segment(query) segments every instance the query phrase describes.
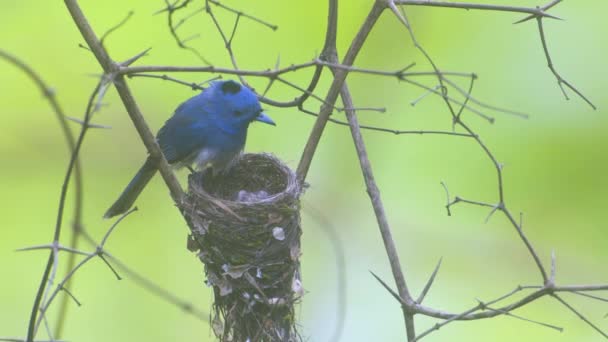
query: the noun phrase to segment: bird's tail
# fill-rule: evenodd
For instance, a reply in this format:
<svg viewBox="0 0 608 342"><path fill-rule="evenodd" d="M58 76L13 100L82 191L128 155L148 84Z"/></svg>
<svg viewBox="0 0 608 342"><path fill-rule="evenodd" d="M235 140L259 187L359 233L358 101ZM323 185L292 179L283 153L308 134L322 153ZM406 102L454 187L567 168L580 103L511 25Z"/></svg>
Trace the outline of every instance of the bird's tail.
<svg viewBox="0 0 608 342"><path fill-rule="evenodd" d="M157 169L151 158L148 158L144 164L137 173L124 190L120 196L108 210L104 215L104 218L109 218L124 213L129 210L139 195L151 179L156 174Z"/></svg>

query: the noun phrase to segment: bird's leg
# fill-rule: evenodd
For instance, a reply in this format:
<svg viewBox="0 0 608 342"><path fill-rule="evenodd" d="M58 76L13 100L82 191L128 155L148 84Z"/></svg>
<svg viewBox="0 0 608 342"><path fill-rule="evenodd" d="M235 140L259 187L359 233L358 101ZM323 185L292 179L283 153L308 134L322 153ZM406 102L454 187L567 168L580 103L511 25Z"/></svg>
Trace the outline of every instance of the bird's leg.
<svg viewBox="0 0 608 342"><path fill-rule="evenodd" d="M186 165L186 166L192 175L193 174L196 172L190 165Z"/></svg>

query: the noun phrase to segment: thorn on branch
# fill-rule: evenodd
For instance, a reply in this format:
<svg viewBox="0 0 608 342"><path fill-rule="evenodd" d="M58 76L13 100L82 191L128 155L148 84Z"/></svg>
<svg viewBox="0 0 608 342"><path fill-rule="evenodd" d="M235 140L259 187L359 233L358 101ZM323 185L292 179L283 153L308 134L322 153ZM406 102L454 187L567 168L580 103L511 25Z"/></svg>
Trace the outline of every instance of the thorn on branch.
<svg viewBox="0 0 608 342"><path fill-rule="evenodd" d="M206 10L205 6L196 10L185 17L179 20L179 21L174 27L175 30L177 30L180 26L199 13L200 13Z"/></svg>
<svg viewBox="0 0 608 342"><path fill-rule="evenodd" d="M485 221L486 225L488 223L490 219L497 210L501 209L501 205L499 204L498 204L494 206L493 207L492 209L486 218Z"/></svg>
<svg viewBox="0 0 608 342"><path fill-rule="evenodd" d="M70 121L77 123L82 126L86 126L88 128L107 129L111 129L112 127L108 125L97 124L91 123L85 123L83 120L76 118L68 116L66 116L64 117Z"/></svg>
<svg viewBox="0 0 608 342"><path fill-rule="evenodd" d="M118 280L122 280L121 276L118 273L108 260L104 257L104 253L103 249L99 249L98 253L97 254L113 273L117 279Z"/></svg>
<svg viewBox="0 0 608 342"><path fill-rule="evenodd" d="M148 52L152 49L150 48L152 47L148 48L136 55L119 64L119 66L123 67L127 67L131 65L142 57L147 56Z"/></svg>
<svg viewBox="0 0 608 342"><path fill-rule="evenodd" d="M522 232L523 230L523 212L520 212L519 228Z"/></svg>
<svg viewBox="0 0 608 342"><path fill-rule="evenodd" d="M544 18L544 17L562 21L565 20L561 18L547 13L543 11L539 11L539 14L534 14L526 17L513 23L514 25L526 22L532 19L540 19Z"/></svg>
<svg viewBox="0 0 608 342"><path fill-rule="evenodd" d="M446 195L446 205L447 215L450 216L451 216L451 212L450 208L453 203L450 203L450 197L448 188L445 182L443 181L440 182L440 183L443 187L445 191Z"/></svg>
<svg viewBox="0 0 608 342"><path fill-rule="evenodd" d="M90 48L87 46L81 43L80 44L79 42L78 47L88 51L91 52L92 52Z"/></svg>
<svg viewBox="0 0 608 342"><path fill-rule="evenodd" d="M555 282L556 270L556 255L554 250L552 250L551 255L551 263L550 276L548 280L548 285L554 286Z"/></svg>
<svg viewBox="0 0 608 342"><path fill-rule="evenodd" d="M185 46L186 43L192 41L201 37L200 33L195 33L197 34L194 34L182 39L181 42Z"/></svg>
<svg viewBox="0 0 608 342"><path fill-rule="evenodd" d="M55 89L50 87L45 87L42 91L44 97L49 98L55 97L56 93Z"/></svg>
<svg viewBox="0 0 608 342"><path fill-rule="evenodd" d="M547 14L546 11L563 1L564 0L554 0L549 3L543 6L537 6L536 9L539 13L534 13L514 23L515 24L517 24L525 22L531 19L537 18L541 18L545 16L556 19L561 20L563 20L561 18Z"/></svg>
<svg viewBox="0 0 608 342"><path fill-rule="evenodd" d="M226 48L229 49L231 48L233 39L234 39L237 29L239 23L240 21L241 15L240 13L236 16L232 32L231 33L230 37L226 43Z"/></svg>
<svg viewBox="0 0 608 342"><path fill-rule="evenodd" d="M410 102L410 104L412 107L417 105L420 101L432 94L436 93L437 90L441 88L441 86L439 85L434 86L432 89L425 92L420 96L414 100Z"/></svg>
<svg viewBox="0 0 608 342"><path fill-rule="evenodd" d="M416 301L417 304L421 304L425 298L428 292L432 286L440 268L442 261L443 257L441 257L438 262L435 268L426 284L417 300Z"/></svg>
<svg viewBox="0 0 608 342"><path fill-rule="evenodd" d="M81 302L75 297L69 289L64 286L63 287L60 283L58 286L59 290L63 291L78 305L76 306L81 306Z"/></svg>
<svg viewBox="0 0 608 342"><path fill-rule="evenodd" d="M417 63L413 62L403 68L395 72L395 76L396 76L398 80L403 80L405 77L405 73L416 65L416 64Z"/></svg>
<svg viewBox="0 0 608 342"><path fill-rule="evenodd" d="M371 271L369 271L373 276L389 293L403 306L407 306L407 305L403 299L393 290L378 276L373 272Z"/></svg>
<svg viewBox="0 0 608 342"><path fill-rule="evenodd" d="M89 253L68 247L63 246L57 242L55 240L55 242L48 244L39 245L21 248L14 250L17 252L26 251L43 250L47 250L49 249L54 251L55 253L59 251L63 251L68 252L73 254L84 255L89 255Z"/></svg>
<svg viewBox="0 0 608 342"><path fill-rule="evenodd" d="M477 303L478 301L478 306L479 310L484 311L488 308L487 307L486 304L482 301L480 299L476 298Z"/></svg>

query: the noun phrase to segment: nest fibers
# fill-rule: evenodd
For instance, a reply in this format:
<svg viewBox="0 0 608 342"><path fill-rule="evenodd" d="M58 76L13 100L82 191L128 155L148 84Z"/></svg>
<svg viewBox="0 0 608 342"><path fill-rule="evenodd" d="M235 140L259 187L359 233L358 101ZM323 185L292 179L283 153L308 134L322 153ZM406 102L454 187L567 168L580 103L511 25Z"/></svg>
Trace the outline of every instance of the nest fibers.
<svg viewBox="0 0 608 342"><path fill-rule="evenodd" d="M302 190L293 171L272 155L266 154L243 154L229 171L215 176L210 172L192 174L189 178L189 190L183 213L192 229L189 245L197 254L204 264L208 285L213 286L215 298L212 328L220 341L293 341L300 340L295 327L294 306L302 294L299 259L301 230L299 196Z"/></svg>

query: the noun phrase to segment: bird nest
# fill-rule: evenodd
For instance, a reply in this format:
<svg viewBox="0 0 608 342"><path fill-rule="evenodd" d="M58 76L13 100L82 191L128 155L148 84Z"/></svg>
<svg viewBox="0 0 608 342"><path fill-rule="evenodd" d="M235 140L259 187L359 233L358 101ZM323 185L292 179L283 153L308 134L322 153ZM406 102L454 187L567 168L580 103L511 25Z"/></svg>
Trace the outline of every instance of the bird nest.
<svg viewBox="0 0 608 342"><path fill-rule="evenodd" d="M192 230L188 248L198 252L198 257L204 264L208 285L213 287L214 297L212 325L214 333L222 341L295 341L300 339L295 326L294 306L302 294L300 271L300 206L299 199L302 189L293 171L272 155L266 154L243 154L227 172L215 175L209 172L191 174L189 178L189 191L183 207L183 212Z"/></svg>

